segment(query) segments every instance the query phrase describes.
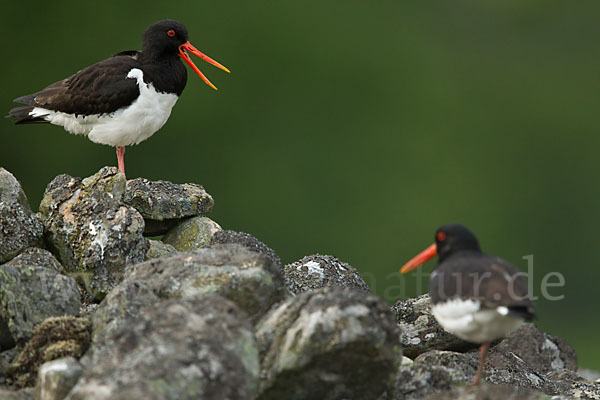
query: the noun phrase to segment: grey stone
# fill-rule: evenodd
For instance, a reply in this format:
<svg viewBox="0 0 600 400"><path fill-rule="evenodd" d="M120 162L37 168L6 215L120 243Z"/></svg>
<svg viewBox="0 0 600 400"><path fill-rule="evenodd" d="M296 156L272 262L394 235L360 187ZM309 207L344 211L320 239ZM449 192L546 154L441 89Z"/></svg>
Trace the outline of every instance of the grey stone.
<svg viewBox="0 0 600 400"><path fill-rule="evenodd" d="M279 266L274 264L271 259L235 244L215 245L209 248L195 250L149 261L133 266L128 276L145 284L160 298L187 297L216 293L232 301L249 314L252 320L256 321L274 304L282 300L286 294L282 272Z"/></svg>
<svg viewBox="0 0 600 400"><path fill-rule="evenodd" d="M43 226L40 220L31 211L28 207L23 207L18 203L0 202L0 264L10 260L19 254L20 252L29 247L40 245L43 232Z"/></svg>
<svg viewBox="0 0 600 400"><path fill-rule="evenodd" d="M307 291L327 287L335 286L353 288L370 293L370 289L364 281L356 269L348 264L339 260L335 257L328 255L313 254L305 257L300 260L285 266L284 271L288 288L292 293L296 294Z"/></svg>
<svg viewBox="0 0 600 400"><path fill-rule="evenodd" d="M15 343L20 344L30 339L33 332L34 326L50 316L71 315L78 315L80 306L80 297L76 283L72 278L59 274L56 270L35 266L0 266L0 325L6 327L9 335L0 335L0 350L12 347ZM0 326L0 333L4 330Z"/></svg>
<svg viewBox="0 0 600 400"><path fill-rule="evenodd" d="M261 357L261 391L258 400L274 399L373 399L382 394L401 361L401 353L398 328L387 304L375 296L354 289L334 288L325 288L300 294L286 300L274 308L262 319L257 327L256 335Z"/></svg>
<svg viewBox="0 0 600 400"><path fill-rule="evenodd" d="M386 393L380 400L413 399L420 399L432 393L438 393L450 390L455 382L454 377L458 377L462 381L462 377L458 376L452 371L443 367L417 363L410 365L402 365L399 367L393 382L389 387Z"/></svg>
<svg viewBox="0 0 600 400"><path fill-rule="evenodd" d="M458 386L449 391L432 394L421 399L426 400L552 400L561 400L566 398L560 397L548 396L538 391L520 388L507 385L500 385L482 384L479 386Z"/></svg>
<svg viewBox="0 0 600 400"><path fill-rule="evenodd" d="M572 396L572 398L579 399L600 399L600 382L593 382L568 369L563 369L561 370L555 370L548 372L547 377L555 382L559 388L559 392L564 395Z"/></svg>
<svg viewBox="0 0 600 400"><path fill-rule="evenodd" d="M126 265L142 262L149 247L148 241L143 237L144 223L142 216L133 208L121 203L125 189L125 177L115 167L104 167L96 174L81 181L66 175L57 176L48 186L40 206L40 214L45 218L46 241L67 271L78 279L95 299L101 299L121 280Z"/></svg>
<svg viewBox="0 0 600 400"><path fill-rule="evenodd" d="M271 259L274 264L278 265L281 270L282 264L280 258L271 248L253 236L247 233L228 230L222 230L214 233L211 240L211 244L228 244L235 243L243 246L249 250L263 255Z"/></svg>
<svg viewBox="0 0 600 400"><path fill-rule="evenodd" d="M65 272L64 268L56 258L49 251L39 248L31 247L26 249L10 261L3 265L10 265L14 266L21 265L33 265L53 269L61 273Z"/></svg>
<svg viewBox="0 0 600 400"><path fill-rule="evenodd" d="M149 240L150 246L145 256L144 262L152 259L159 258L171 255L178 251L172 245L164 243L158 240Z"/></svg>
<svg viewBox="0 0 600 400"><path fill-rule="evenodd" d="M33 400L34 393L32 388L26 388L18 390L3 388L0 387L0 399L5 400Z"/></svg>
<svg viewBox="0 0 600 400"><path fill-rule="evenodd" d="M39 369L35 391L35 400L63 400L75 385L81 376L83 371L82 367L76 359L71 356L43 363Z"/></svg>
<svg viewBox="0 0 600 400"><path fill-rule="evenodd" d="M214 204L212 197L207 193L201 185L195 184L176 184L165 181L150 181L141 177L128 182L124 202L138 210L147 222L145 234L150 235L159 235L164 233L182 218L209 214Z"/></svg>
<svg viewBox="0 0 600 400"><path fill-rule="evenodd" d="M19 354L20 348L16 347L12 347L11 349L0 352L0 387L9 384L9 375L8 368L11 363L15 357Z"/></svg>
<svg viewBox="0 0 600 400"><path fill-rule="evenodd" d="M258 353L251 326L244 313L231 302L219 296L209 295L192 298L167 300L143 309L135 316L126 319L122 326L99 347L95 344L82 360L86 367L83 376L69 394L67 400L97 400L162 399L246 400L255 398L259 371Z"/></svg>
<svg viewBox="0 0 600 400"><path fill-rule="evenodd" d="M27 197L20 184L13 174L0 166L0 201L9 204L18 204L26 209L30 209L29 203Z"/></svg>
<svg viewBox="0 0 600 400"><path fill-rule="evenodd" d="M533 323L529 323L522 326L510 334L495 347L497 351L508 352L512 352L522 359L528 364L535 367L538 372L545 373L558 370L565 368L573 371L577 371L577 358L574 349L562 339L548 334L541 331Z"/></svg>
<svg viewBox="0 0 600 400"><path fill-rule="evenodd" d="M162 239L164 243L171 245L178 251L187 251L210 246L213 235L222 229L218 224L207 217L193 217L180 222L168 231Z"/></svg>
<svg viewBox="0 0 600 400"><path fill-rule="evenodd" d="M589 381L595 381L600 384L600 371L589 369L583 368L579 368L577 372L580 376Z"/></svg>
<svg viewBox="0 0 600 400"><path fill-rule="evenodd" d="M159 299L150 288L140 281L132 279L125 279L105 297L93 315L92 319L93 325L92 338L94 342L101 342L114 333L128 318L133 317L143 308L151 305L159 301Z"/></svg>
<svg viewBox="0 0 600 400"><path fill-rule="evenodd" d="M464 351L470 349L476 348L480 345L465 341L449 333L442 328L431 313L431 301L428 293L417 297L399 301L392 306L392 310L401 329L401 340L404 355L413 358L422 353L432 350L441 350Z"/></svg>

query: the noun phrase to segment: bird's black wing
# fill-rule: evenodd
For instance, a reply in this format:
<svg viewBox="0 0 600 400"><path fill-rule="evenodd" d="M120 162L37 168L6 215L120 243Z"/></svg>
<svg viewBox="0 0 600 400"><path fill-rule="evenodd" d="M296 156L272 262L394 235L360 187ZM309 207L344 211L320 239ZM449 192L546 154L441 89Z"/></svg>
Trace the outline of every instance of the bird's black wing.
<svg viewBox="0 0 600 400"><path fill-rule="evenodd" d="M33 118L28 114L35 107L40 107L50 110L79 115L105 114L113 112L132 103L139 96L139 90L136 79L126 77L132 68L140 68L140 64L137 58L137 52L129 51L118 53L113 57L92 65L63 80L57 82L34 94L20 97L13 101L19 103L26 104L26 106L12 109L9 113L9 117L21 118L17 123L44 122L42 118Z"/></svg>
<svg viewBox="0 0 600 400"><path fill-rule="evenodd" d="M510 314L529 320L534 318L533 305L528 292L527 282L522 273L514 266L500 258L487 255L483 253L469 253L463 254L458 254L445 260L435 271L430 282L430 295L434 304L443 300L458 297L465 299L478 299L481 303L481 309L494 309L502 306L507 308Z"/></svg>

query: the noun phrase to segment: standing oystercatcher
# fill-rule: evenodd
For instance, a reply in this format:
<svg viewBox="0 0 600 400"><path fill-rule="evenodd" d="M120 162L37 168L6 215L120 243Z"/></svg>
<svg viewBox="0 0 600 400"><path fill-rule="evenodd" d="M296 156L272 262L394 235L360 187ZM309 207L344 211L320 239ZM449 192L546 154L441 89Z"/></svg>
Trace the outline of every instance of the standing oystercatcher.
<svg viewBox="0 0 600 400"><path fill-rule="evenodd" d="M472 384L478 385L491 341L504 336L516 328L525 320L534 319L533 304L529 297L527 283L517 268L500 258L482 253L477 238L464 226L457 224L447 224L437 230L434 243L403 266L400 273L405 273L418 267L437 254L439 263L431 275L429 289L432 305L432 314L444 329L464 340L481 344L479 366Z"/></svg>
<svg viewBox="0 0 600 400"><path fill-rule="evenodd" d="M200 52L189 42L187 29L182 23L172 20L165 20L152 25L143 33L143 51L122 51L110 58L92 65L63 80L57 82L34 94L19 97L13 101L27 105L10 110L9 117L21 118L15 124L47 122L62 126L70 133L85 135L94 142L116 147L119 169L125 175L124 160L125 146L137 144L148 138L163 126L169 117L172 108L185 87L187 80L187 71L180 58L184 60L210 87L217 89L195 65L189 56L188 51L224 71L230 72L227 68Z"/></svg>

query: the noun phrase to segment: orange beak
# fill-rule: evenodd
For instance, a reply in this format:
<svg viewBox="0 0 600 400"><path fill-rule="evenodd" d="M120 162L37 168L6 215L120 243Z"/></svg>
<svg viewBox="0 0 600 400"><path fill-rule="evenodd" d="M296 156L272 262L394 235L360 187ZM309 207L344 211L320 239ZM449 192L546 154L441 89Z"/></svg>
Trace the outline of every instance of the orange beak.
<svg viewBox="0 0 600 400"><path fill-rule="evenodd" d="M231 72L224 66L204 54L197 49L189 42L189 41L179 46L180 56L203 80L207 84L214 89L218 90L206 77L198 68L193 62L187 53L188 51L193 54L199 57L205 61L229 73Z"/></svg>
<svg viewBox="0 0 600 400"><path fill-rule="evenodd" d="M437 255L437 249L435 243L428 247L409 261L401 268L400 272L403 274L413 270L422 265L429 260Z"/></svg>

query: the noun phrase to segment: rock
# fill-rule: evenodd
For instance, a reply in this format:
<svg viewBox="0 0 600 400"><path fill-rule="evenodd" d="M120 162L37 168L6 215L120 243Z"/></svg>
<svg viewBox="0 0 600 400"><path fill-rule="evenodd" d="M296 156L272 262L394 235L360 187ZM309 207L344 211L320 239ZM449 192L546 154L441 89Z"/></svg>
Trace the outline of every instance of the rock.
<svg viewBox="0 0 600 400"><path fill-rule="evenodd" d="M209 214L214 204L212 197L207 193L201 185L195 184L176 184L165 181L150 181L141 177L128 182L124 202L138 210L146 221L145 235L162 235L182 218Z"/></svg>
<svg viewBox="0 0 600 400"><path fill-rule="evenodd" d="M232 301L249 314L253 321L257 320L274 304L282 300L286 293L281 269L268 258L236 244L216 245L212 247L152 260L133 266L132 271L128 276L145 284L160 298L188 297L216 293Z"/></svg>
<svg viewBox="0 0 600 400"><path fill-rule="evenodd" d="M8 389L0 388L0 399L5 400L33 400L33 389L29 388L18 390L12 390Z"/></svg>
<svg viewBox="0 0 600 400"><path fill-rule="evenodd" d="M95 299L102 299L122 278L124 269L126 265L142 262L149 247L148 241L143 237L144 223L142 216L133 208L120 203L125 190L125 177L115 167L104 167L96 174L81 181L66 175L57 176L48 186L40 206L40 214L45 218L46 240L52 251L69 273L76 274L77 279L85 284L86 288Z"/></svg>
<svg viewBox="0 0 600 400"><path fill-rule="evenodd" d="M555 382L559 388L559 392L564 395L569 395L576 399L600 399L600 384L597 382L591 382L570 369L563 369L561 370L556 370L550 371L547 375L547 377Z"/></svg>
<svg viewBox="0 0 600 400"><path fill-rule="evenodd" d="M29 203L26 195L17 179L8 171L0 166L0 201L9 204L17 204L26 209L30 209Z"/></svg>
<svg viewBox="0 0 600 400"><path fill-rule="evenodd" d="M480 384L480 386L458 386L449 391L424 397L423 400L510 400L561 400L567 398L561 398L547 396L539 392L505 385Z"/></svg>
<svg viewBox="0 0 600 400"><path fill-rule="evenodd" d="M496 350L507 353L512 352L518 356L531 366L535 366L537 372L546 373L566 368L572 371L577 371L577 357L573 348L562 339L548 334L541 331L532 323L528 323L514 331L496 346Z"/></svg>
<svg viewBox="0 0 600 400"><path fill-rule="evenodd" d="M42 244L41 242L43 231L43 226L40 220L31 211L28 207L24 207L18 203L10 203L2 201L0 204L0 264L10 260L26 248Z"/></svg>
<svg viewBox="0 0 600 400"><path fill-rule="evenodd" d="M35 396L36 400L63 400L75 385L82 374L83 370L78 361L72 357L65 357L42 364L39 369L35 391Z"/></svg>
<svg viewBox="0 0 600 400"><path fill-rule="evenodd" d="M315 254L304 257L300 260L285 266L284 271L288 288L292 293L296 294L307 291L327 287L335 286L353 288L370 293L370 289L364 281L356 269L346 263L339 260L332 256Z"/></svg>
<svg viewBox="0 0 600 400"><path fill-rule="evenodd" d="M209 295L193 298L168 300L143 309L136 315L128 318L120 328L99 348L95 344L82 361L86 367L83 376L68 396L67 400L136 399L163 399L246 400L255 398L259 369L258 354L251 325L243 313L231 302L219 296Z"/></svg>
<svg viewBox="0 0 600 400"><path fill-rule="evenodd" d="M595 381L596 383L600 383L600 371L593 370L584 368L579 368L577 372L580 376L589 381Z"/></svg>
<svg viewBox="0 0 600 400"><path fill-rule="evenodd" d="M396 315L396 319L401 330L401 341L404 355L413 358L422 353L432 350L442 350L463 351L478 347L479 345L464 341L446 331L440 326L431 313L431 301L429 295L425 294L418 297L405 300L401 300L392 306L392 312Z"/></svg>
<svg viewBox="0 0 600 400"><path fill-rule="evenodd" d="M438 393L450 390L455 380L453 378L456 376L459 380L463 380L461 376L453 374L454 372L446 368L438 366L433 366L420 363L414 363L411 365L401 365L398 370L392 385L389 387L387 393L379 400L414 399L422 399L423 397L432 393Z"/></svg>
<svg viewBox="0 0 600 400"><path fill-rule="evenodd" d="M269 258L277 265L281 268L282 264L280 258L273 250L253 236L247 233L228 230L222 230L214 233L211 240L211 245L220 244L227 244L234 243L242 245L249 250L263 255Z"/></svg>
<svg viewBox="0 0 600 400"><path fill-rule="evenodd" d="M130 317L136 316L142 308L149 306L159 301L159 299L149 287L140 281L131 279L126 279L111 291L101 303L94 313L92 318L93 324L92 338L95 343L102 342L109 336L110 336Z"/></svg>
<svg viewBox="0 0 600 400"><path fill-rule="evenodd" d="M56 270L35 266L10 266L2 265L0 269L0 350L12 347L16 344L22 344L31 338L35 325L52 316L69 315L73 316L78 315L80 306L80 297L76 283L72 278L59 274Z"/></svg>
<svg viewBox="0 0 600 400"><path fill-rule="evenodd" d="M34 384L40 365L46 362L69 356L77 358L81 357L90 345L90 324L88 320L82 318L68 317L54 317L47 319L36 327L33 336L9 367L8 372L16 382L17 386L30 386Z"/></svg>
<svg viewBox="0 0 600 400"><path fill-rule="evenodd" d="M9 375L8 368L14 358L19 354L20 350L17 346L10 349L2 352L0 352L0 386L8 385L11 381Z"/></svg>
<svg viewBox="0 0 600 400"><path fill-rule="evenodd" d="M172 245L176 250L184 252L195 249L207 247L211 244L211 240L214 234L222 229L218 224L207 217L194 217L182 221L178 223L166 233L162 240L165 244Z"/></svg>
<svg viewBox="0 0 600 400"><path fill-rule="evenodd" d="M164 243L158 240L149 240L150 247L145 256L144 261L157 258L165 257L173 254L178 251L172 245Z"/></svg>
<svg viewBox="0 0 600 400"><path fill-rule="evenodd" d="M401 357L398 328L386 303L374 296L357 290L338 288L326 288L318 290L305 292L290 298L271 310L258 324L256 333L261 359L261 391L258 400L274 399L374 399L383 392L400 363Z"/></svg>
<svg viewBox="0 0 600 400"><path fill-rule="evenodd" d="M9 265L13 266L22 265L28 265L39 266L55 270L61 273L65 272L63 267L57 259L49 251L39 248L31 247L26 249L20 254L4 265Z"/></svg>
<svg viewBox="0 0 600 400"><path fill-rule="evenodd" d="M483 373L483 377L486 382L496 384L503 384L540 391L549 394L558 394L558 386L542 372L537 370L537 366L528 364L513 352L505 352L504 349L497 349L495 346L489 353L487 361ZM478 358L477 353L472 353L471 356L474 360Z"/></svg>

